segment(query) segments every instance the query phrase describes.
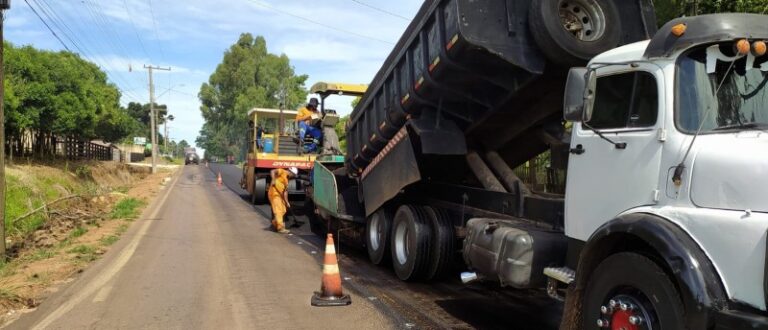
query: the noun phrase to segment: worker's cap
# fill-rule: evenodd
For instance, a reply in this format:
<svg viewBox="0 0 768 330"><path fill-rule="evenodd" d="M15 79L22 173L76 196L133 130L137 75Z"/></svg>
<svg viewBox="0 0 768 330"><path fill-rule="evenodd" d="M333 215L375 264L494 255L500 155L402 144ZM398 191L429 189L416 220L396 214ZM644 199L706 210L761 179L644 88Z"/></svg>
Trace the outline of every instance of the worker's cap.
<svg viewBox="0 0 768 330"><path fill-rule="evenodd" d="M311 98L309 101L308 105L312 106L317 107L319 103L317 98Z"/></svg>
<svg viewBox="0 0 768 330"><path fill-rule="evenodd" d="M290 167L288 170L295 175L299 174L298 173L298 171L297 167Z"/></svg>

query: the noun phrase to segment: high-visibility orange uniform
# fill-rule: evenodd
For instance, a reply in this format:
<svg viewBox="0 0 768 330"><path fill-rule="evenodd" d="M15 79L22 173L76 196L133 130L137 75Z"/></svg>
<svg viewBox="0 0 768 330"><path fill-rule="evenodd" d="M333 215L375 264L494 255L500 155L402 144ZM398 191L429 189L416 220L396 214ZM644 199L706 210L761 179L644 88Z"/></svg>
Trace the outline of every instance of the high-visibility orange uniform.
<svg viewBox="0 0 768 330"><path fill-rule="evenodd" d="M276 176L275 180L268 190L268 196L271 206L274 219L272 223L277 231L284 229L284 225L283 218L287 211L285 201L283 197L283 194L288 187L288 183L289 171L282 169L276 169Z"/></svg>

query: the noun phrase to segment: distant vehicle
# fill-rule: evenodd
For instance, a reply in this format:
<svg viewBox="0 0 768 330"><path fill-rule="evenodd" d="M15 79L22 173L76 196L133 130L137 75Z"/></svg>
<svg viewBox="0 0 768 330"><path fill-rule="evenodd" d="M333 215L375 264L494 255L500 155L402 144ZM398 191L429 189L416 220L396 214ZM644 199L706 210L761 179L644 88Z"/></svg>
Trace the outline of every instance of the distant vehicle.
<svg viewBox="0 0 768 330"><path fill-rule="evenodd" d="M195 165L199 165L199 157L194 147L187 147L189 148L184 148L184 151L185 165L189 165L190 163L194 163Z"/></svg>

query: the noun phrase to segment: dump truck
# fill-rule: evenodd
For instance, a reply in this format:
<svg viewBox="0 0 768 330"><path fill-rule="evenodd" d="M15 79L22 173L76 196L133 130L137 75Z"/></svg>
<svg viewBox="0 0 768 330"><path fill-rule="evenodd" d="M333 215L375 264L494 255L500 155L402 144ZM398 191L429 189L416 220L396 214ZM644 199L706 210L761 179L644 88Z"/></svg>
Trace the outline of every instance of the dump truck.
<svg viewBox="0 0 768 330"><path fill-rule="evenodd" d="M346 131L347 149L345 158L318 157L312 175L313 232L339 234L342 242L360 244L374 264L390 264L396 276L405 281L428 281L458 274L464 282L488 281L510 289L541 290L564 302L563 328L658 329L747 329L768 327L768 263L766 259L768 223L768 102L766 40L768 36L768 15L722 14L677 18L657 30L651 1L563 0L496 1L434 0L425 2L374 78L351 117ZM528 165L535 161L545 164L543 171ZM531 184L531 177L547 184Z"/></svg>

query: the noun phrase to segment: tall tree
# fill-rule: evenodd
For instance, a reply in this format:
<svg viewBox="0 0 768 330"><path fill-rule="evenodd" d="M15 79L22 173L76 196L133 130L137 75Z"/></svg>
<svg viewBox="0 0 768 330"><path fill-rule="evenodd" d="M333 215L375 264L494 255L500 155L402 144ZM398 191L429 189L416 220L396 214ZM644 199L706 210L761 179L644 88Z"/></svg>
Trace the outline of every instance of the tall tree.
<svg viewBox="0 0 768 330"><path fill-rule="evenodd" d="M254 38L250 33L244 33L224 54L222 61L210 77L208 82L202 85L199 94L202 105L200 109L205 122L196 141L198 145L205 149L208 155L240 155L246 146L245 140L247 125L247 112L254 107L271 108L279 108L284 95L287 107L292 108L298 107L306 98L307 92L305 87L306 75L296 75L287 56L283 54L277 55L268 53L265 39L260 36Z"/></svg>
<svg viewBox="0 0 768 330"><path fill-rule="evenodd" d="M48 154L54 150L55 138L68 137L79 139L93 139L98 138L110 141L121 140L132 128L133 123L127 113L119 105L120 94L117 87L107 81L107 75L97 66L70 52L56 52L39 50L29 46L17 47L7 42L3 44L5 51L4 63L6 70L4 85L7 89L5 101L6 111L6 134L10 152L20 152L22 146L31 144L38 154Z"/></svg>

